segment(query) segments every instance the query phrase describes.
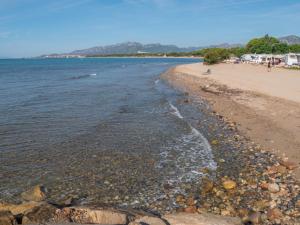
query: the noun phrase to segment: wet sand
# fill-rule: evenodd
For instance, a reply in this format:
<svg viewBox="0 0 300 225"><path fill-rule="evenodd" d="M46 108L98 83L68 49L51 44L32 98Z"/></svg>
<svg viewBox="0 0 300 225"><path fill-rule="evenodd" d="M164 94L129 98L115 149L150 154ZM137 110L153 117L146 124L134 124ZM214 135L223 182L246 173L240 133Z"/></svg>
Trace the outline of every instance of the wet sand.
<svg viewBox="0 0 300 225"><path fill-rule="evenodd" d="M271 72L267 72L266 67L258 65L240 64L222 64L210 66L204 65L201 63L186 65L181 65L169 70L162 77L170 82L174 86L195 96L199 96L209 102L213 110L227 119L236 123L240 132L255 142L259 144L265 149L277 154L279 156L293 161L299 165L300 159L300 72L279 68L273 68ZM295 172L297 178L300 179L300 172L298 168ZM212 70L210 75L202 75L208 69Z"/></svg>

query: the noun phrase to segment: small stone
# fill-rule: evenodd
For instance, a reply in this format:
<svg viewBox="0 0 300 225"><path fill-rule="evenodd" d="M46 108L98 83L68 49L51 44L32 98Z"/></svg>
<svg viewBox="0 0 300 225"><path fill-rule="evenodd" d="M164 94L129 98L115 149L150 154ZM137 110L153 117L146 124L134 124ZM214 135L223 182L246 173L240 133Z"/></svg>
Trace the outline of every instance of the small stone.
<svg viewBox="0 0 300 225"><path fill-rule="evenodd" d="M185 199L183 195L177 195L176 198L176 202L179 203L185 202Z"/></svg>
<svg viewBox="0 0 300 225"><path fill-rule="evenodd" d="M218 140L215 139L211 141L211 144L214 145L218 145L219 144Z"/></svg>
<svg viewBox="0 0 300 225"><path fill-rule="evenodd" d="M252 213L249 215L248 220L254 224L261 224L261 213L259 212L256 212Z"/></svg>
<svg viewBox="0 0 300 225"><path fill-rule="evenodd" d="M184 210L184 212L189 213L196 213L197 212L197 208L194 206L188 206L190 207L186 207Z"/></svg>
<svg viewBox="0 0 300 225"><path fill-rule="evenodd" d="M221 215L224 216L230 216L231 214L232 213L228 210L224 209L225 210L221 210Z"/></svg>
<svg viewBox="0 0 300 225"><path fill-rule="evenodd" d="M249 212L247 209L243 208L241 209L239 209L238 212L239 217L244 218L248 216Z"/></svg>
<svg viewBox="0 0 300 225"><path fill-rule="evenodd" d="M268 183L264 182L263 181L260 185L260 187L264 190L268 190L268 185L269 187Z"/></svg>
<svg viewBox="0 0 300 225"><path fill-rule="evenodd" d="M275 165L271 167L268 169L268 174L275 174L277 173L284 174L288 171L286 171L286 167L281 165Z"/></svg>
<svg viewBox="0 0 300 225"><path fill-rule="evenodd" d="M297 200L295 206L299 208L300 208L300 200Z"/></svg>
<svg viewBox="0 0 300 225"><path fill-rule="evenodd" d="M237 185L236 182L235 182L231 180L227 180L223 182L223 186L226 190L230 190L236 188Z"/></svg>
<svg viewBox="0 0 300 225"><path fill-rule="evenodd" d="M266 208L269 207L269 202L266 200L258 200L258 201L254 203L254 208L258 211L262 211Z"/></svg>
<svg viewBox="0 0 300 225"><path fill-rule="evenodd" d="M189 206L194 206L197 202L193 197L189 197L186 201L186 204Z"/></svg>
<svg viewBox="0 0 300 225"><path fill-rule="evenodd" d="M16 225L17 223L14 217L11 212L7 211L0 211L0 224L3 225Z"/></svg>
<svg viewBox="0 0 300 225"><path fill-rule="evenodd" d="M268 219L272 221L278 219L282 218L283 215L281 211L277 208L272 208L274 209L269 209L267 213L267 215Z"/></svg>
<svg viewBox="0 0 300 225"><path fill-rule="evenodd" d="M29 201L33 201L37 202L42 201L46 198L45 192L45 188L42 186L39 185L35 186L31 189L22 193L21 196L23 200Z"/></svg>
<svg viewBox="0 0 300 225"><path fill-rule="evenodd" d="M280 191L280 188L278 184L274 183L270 183L269 185L268 183L268 190L272 193L276 193Z"/></svg>
<svg viewBox="0 0 300 225"><path fill-rule="evenodd" d="M201 193L204 194L211 192L213 190L214 184L212 181L207 178L205 178L202 180L201 189Z"/></svg>
<svg viewBox="0 0 300 225"><path fill-rule="evenodd" d="M280 163L281 165L286 167L287 169L292 170L296 169L298 166L298 164L297 163L285 160L282 160Z"/></svg>

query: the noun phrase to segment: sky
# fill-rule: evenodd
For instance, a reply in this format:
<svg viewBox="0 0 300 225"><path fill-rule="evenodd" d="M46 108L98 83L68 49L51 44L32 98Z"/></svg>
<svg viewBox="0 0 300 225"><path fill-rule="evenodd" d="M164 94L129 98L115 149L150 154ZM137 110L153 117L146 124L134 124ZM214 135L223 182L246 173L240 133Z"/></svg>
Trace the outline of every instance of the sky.
<svg viewBox="0 0 300 225"><path fill-rule="evenodd" d="M137 41L145 44L150 43L175 44L181 47L194 46L204 46L223 43L246 43L249 39L267 34L278 37L292 34L300 36L299 22L300 18L300 0L0 0L0 57L29 57L44 54L69 52L78 49L112 44L130 41Z"/></svg>

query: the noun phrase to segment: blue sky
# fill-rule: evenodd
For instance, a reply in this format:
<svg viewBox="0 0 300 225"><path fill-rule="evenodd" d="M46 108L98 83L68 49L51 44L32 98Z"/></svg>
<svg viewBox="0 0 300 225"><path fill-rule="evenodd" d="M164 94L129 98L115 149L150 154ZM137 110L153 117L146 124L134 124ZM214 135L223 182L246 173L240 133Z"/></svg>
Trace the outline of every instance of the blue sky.
<svg viewBox="0 0 300 225"><path fill-rule="evenodd" d="M245 43L251 38L268 34L276 36L282 36L291 34L300 35L299 23L300 19L300 0L161 0L0 0L0 57L23 57L34 56L46 53L61 53L83 48L129 41L135 41L147 43L175 44L179 46L202 46L227 42L232 43Z"/></svg>

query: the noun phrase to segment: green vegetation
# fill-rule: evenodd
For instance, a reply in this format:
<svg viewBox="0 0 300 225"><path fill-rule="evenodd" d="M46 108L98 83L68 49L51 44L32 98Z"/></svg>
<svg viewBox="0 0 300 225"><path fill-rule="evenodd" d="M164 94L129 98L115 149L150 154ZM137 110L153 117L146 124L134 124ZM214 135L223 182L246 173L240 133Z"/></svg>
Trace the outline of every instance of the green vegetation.
<svg viewBox="0 0 300 225"><path fill-rule="evenodd" d="M240 57L245 54L249 53L264 54L285 54L291 52L300 53L300 44L289 45L281 42L277 39L268 35L264 35L266 36L259 38L255 38L249 41L245 47L225 48L206 48L191 52L173 52L165 54L163 53L156 53L134 54L124 54L102 55L89 55L86 57L161 57L165 56L172 57L203 57L205 63L209 64L213 64L221 62L226 59L227 59L231 56Z"/></svg>
<svg viewBox="0 0 300 225"><path fill-rule="evenodd" d="M212 48L207 50L204 56L204 62L208 64L213 64L218 63L225 60L226 59L228 59L230 55L229 51L227 49L217 48Z"/></svg>

